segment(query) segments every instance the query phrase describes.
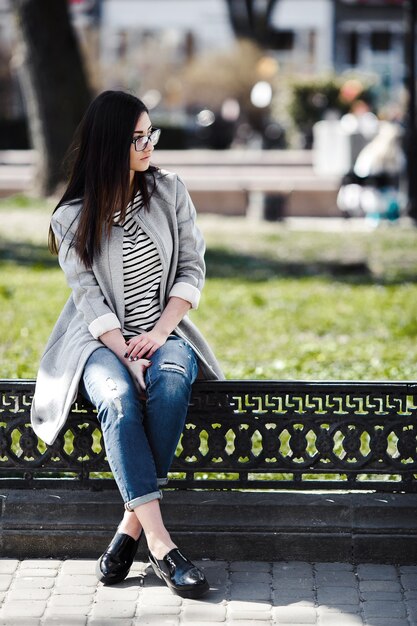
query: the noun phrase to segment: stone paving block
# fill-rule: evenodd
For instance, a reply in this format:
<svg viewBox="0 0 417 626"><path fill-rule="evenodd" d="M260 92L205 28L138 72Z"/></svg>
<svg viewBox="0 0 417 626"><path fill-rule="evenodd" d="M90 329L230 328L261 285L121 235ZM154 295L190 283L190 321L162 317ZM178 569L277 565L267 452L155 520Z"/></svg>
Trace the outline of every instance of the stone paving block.
<svg viewBox="0 0 417 626"><path fill-rule="evenodd" d="M36 600L26 601L26 600L10 602L6 601L0 611L0 617L4 619L10 617L27 617L40 618L44 614L46 607L46 601Z"/></svg>
<svg viewBox="0 0 417 626"><path fill-rule="evenodd" d="M10 574L14 573L19 565L19 560L15 559L0 559L0 574Z"/></svg>
<svg viewBox="0 0 417 626"><path fill-rule="evenodd" d="M41 625L44 626L87 626L87 617L82 616L78 616L72 615L67 617L60 615L56 616L51 616L47 618L42 618ZM119 626L118 622L113 622L113 626Z"/></svg>
<svg viewBox="0 0 417 626"><path fill-rule="evenodd" d="M407 609L413 619L417 619L417 600L408 600L406 603Z"/></svg>
<svg viewBox="0 0 417 626"><path fill-rule="evenodd" d="M417 574L417 565L400 565L399 568L398 568L401 574Z"/></svg>
<svg viewBox="0 0 417 626"><path fill-rule="evenodd" d="M234 561L229 565L230 572L244 571L261 572L267 572L271 571L271 567L270 563L266 562L250 561Z"/></svg>
<svg viewBox="0 0 417 626"><path fill-rule="evenodd" d="M278 599L272 603L272 607L302 607L315 608L315 601L313 597L311 600L306 600L290 599L284 598L286 599Z"/></svg>
<svg viewBox="0 0 417 626"><path fill-rule="evenodd" d="M145 588L141 590L139 599L140 603L148 604L152 603L157 606L160 605L171 605L176 606L181 604L182 600L179 596L175 595L165 586L160 588Z"/></svg>
<svg viewBox="0 0 417 626"><path fill-rule="evenodd" d="M66 585L73 587L79 587L77 586L85 587L89 587L93 586L95 587L99 584L97 579L95 575L81 574L80 575L74 574L62 574L60 573L57 579L57 585L61 586Z"/></svg>
<svg viewBox="0 0 417 626"><path fill-rule="evenodd" d="M196 599L183 599L182 602L183 606L191 604L200 604L202 601L205 604L219 604L223 605L227 604L226 597L224 593L218 593L212 590L200 600Z"/></svg>
<svg viewBox="0 0 417 626"><path fill-rule="evenodd" d="M257 571L259 572L237 571L235 572L231 572L230 577L231 582L236 584L237 583L245 582L252 583L263 583L270 584L272 579L272 578L269 572Z"/></svg>
<svg viewBox="0 0 417 626"><path fill-rule="evenodd" d="M272 585L274 589L299 589L297 590L306 589L312 589L314 586L314 579L311 577L289 578L282 578L274 576L272 580Z"/></svg>
<svg viewBox="0 0 417 626"><path fill-rule="evenodd" d="M359 614L346 614L337 616L337 620L335 623L335 619L334 615L328 614L329 615L320 616L317 621L318 626L361 626L365 623L362 618Z"/></svg>
<svg viewBox="0 0 417 626"><path fill-rule="evenodd" d="M51 618L61 616L65 617L66 615L69 618L73 616L82 617L83 615L86 619L90 611L91 602L86 605L82 605L78 604L78 601L75 597L73 605L68 605L60 606L56 605L52 606L48 605L45 612L45 617Z"/></svg>
<svg viewBox="0 0 417 626"><path fill-rule="evenodd" d="M90 607L93 601L93 597L85 595L83 596L77 596L75 599L73 596L61 595L52 595L48 603L48 609L52 607L72 607L75 602L78 607Z"/></svg>
<svg viewBox="0 0 417 626"><path fill-rule="evenodd" d="M220 605L207 605L202 602L200 604L188 605L183 606L183 609L181 615L181 622L190 623L194 626L195 622L200 621L224 622L226 618L226 606Z"/></svg>
<svg viewBox="0 0 417 626"><path fill-rule="evenodd" d="M54 569L56 570L60 568L62 561L55 559L26 559L20 562L20 569Z"/></svg>
<svg viewBox="0 0 417 626"><path fill-rule="evenodd" d="M340 603L345 604L359 604L359 594L357 589L346 587L329 587L327 588L318 588L317 592L317 596L319 604L322 604L338 606Z"/></svg>
<svg viewBox="0 0 417 626"><path fill-rule="evenodd" d="M417 590L417 574L403 574L400 579L404 589L409 590Z"/></svg>
<svg viewBox="0 0 417 626"><path fill-rule="evenodd" d="M179 626L180 622L179 619L177 619L165 616L153 615L155 616L149 616L145 618L142 617L138 618L134 618L133 621L129 622L129 625L134 626ZM119 626L120 620L111 622L107 622L105 626ZM103 626L102 622L95 622L96 626ZM219 622L215 622L216 626L218 626ZM207 626L206 622L203 626ZM90 621L87 625L90 626Z"/></svg>
<svg viewBox="0 0 417 626"><path fill-rule="evenodd" d="M328 572L353 572L353 565L349 563L333 562L321 562L314 564L314 568L317 573Z"/></svg>
<svg viewBox="0 0 417 626"><path fill-rule="evenodd" d="M30 577L50 577L55 578L58 574L58 569L34 568L26 568L24 569L19 569L15 574L15 578Z"/></svg>
<svg viewBox="0 0 417 626"><path fill-rule="evenodd" d="M53 591L55 595L73 595L77 596L82 595L92 595L96 592L96 587L89 587L62 585L56 584Z"/></svg>
<svg viewBox="0 0 417 626"><path fill-rule="evenodd" d="M332 606L334 607L323 605L316 607L317 614L319 617L327 615L332 615L336 620L335 616L342 615L357 614L361 614L361 606L358 604L354 604L346 605L340 604L337 606Z"/></svg>
<svg viewBox="0 0 417 626"><path fill-rule="evenodd" d="M381 580L398 579L398 573L394 565L366 564L359 564L357 567L357 571L358 575L361 580Z"/></svg>
<svg viewBox="0 0 417 626"><path fill-rule="evenodd" d="M378 600L392 602L402 602L403 598L402 593L399 591L390 592L386 591L361 591L361 597L365 602L370 601L374 601Z"/></svg>
<svg viewBox="0 0 417 626"><path fill-rule="evenodd" d="M407 619L397 619L394 617L381 617L376 618L374 617L366 622L367 626L409 626L409 623Z"/></svg>
<svg viewBox="0 0 417 626"><path fill-rule="evenodd" d="M37 589L32 589L22 588L20 589L13 589L8 592L7 597L8 601L33 600L46 600L51 596L52 589L45 589L41 588Z"/></svg>
<svg viewBox="0 0 417 626"><path fill-rule="evenodd" d="M227 612L227 617L228 621L231 620L270 620L271 616L271 610L261 610L263 611L248 609L243 609L241 610L228 607Z"/></svg>
<svg viewBox="0 0 417 626"><path fill-rule="evenodd" d="M138 587L123 588L115 587L108 587L104 586L97 589L95 596L97 602L106 601L123 601L130 600L135 601L138 599L140 592L140 588Z"/></svg>
<svg viewBox="0 0 417 626"><path fill-rule="evenodd" d="M86 559L69 559L62 562L62 565L60 569L60 573L66 575L75 574L77 575L82 574L93 575L95 574L96 560Z"/></svg>
<svg viewBox="0 0 417 626"><path fill-rule="evenodd" d="M46 577L23 577L19 578L14 578L13 583L12 589L40 589L38 588L47 589L53 589L55 582L56 578Z"/></svg>
<svg viewBox="0 0 417 626"><path fill-rule="evenodd" d="M293 562L289 563L275 563L273 566L273 577L290 578L305 578L313 576L313 567L311 564L303 562Z"/></svg>
<svg viewBox="0 0 417 626"><path fill-rule="evenodd" d="M311 607L297 607L294 606L290 607L274 607L272 611L274 620L278 622L292 623L315 624L317 623L317 614L315 608Z"/></svg>
<svg viewBox="0 0 417 626"><path fill-rule="evenodd" d="M164 618L157 615L153 617L150 616L145 619L141 618L135 619L131 622L131 626L179 626L180 622L178 619L171 619L170 617ZM119 626L119 621L117 623L113 622L108 626ZM219 622L216 622L216 626L218 626ZM101 623L96 626L102 626ZM207 626L206 622L203 626ZM211 625L214 622L210 622Z"/></svg>
<svg viewBox="0 0 417 626"><path fill-rule="evenodd" d="M7 591L9 588L12 582L13 578L12 574L0 574L0 591Z"/></svg>
<svg viewBox="0 0 417 626"><path fill-rule="evenodd" d="M225 586L227 583L229 578L227 574L227 573L220 572L216 573L216 571L212 571L214 572L209 572L206 576L210 586L210 588L217 588L220 586Z"/></svg>
<svg viewBox="0 0 417 626"><path fill-rule="evenodd" d="M364 614L367 619L375 617L388 618L406 618L406 610L404 604L396 602L368 601L369 602L364 602L362 606Z"/></svg>
<svg viewBox="0 0 417 626"><path fill-rule="evenodd" d="M272 605L267 602L249 602L232 600L227 603L229 610L233 609L234 610L244 611L245 610L260 611L258 612L267 611L272 611Z"/></svg>
<svg viewBox="0 0 417 626"><path fill-rule="evenodd" d="M357 587L358 583L358 579L353 572L343 571L338 572L332 571L328 571L326 572L321 572L317 573L315 578L317 586L344 586Z"/></svg>
<svg viewBox="0 0 417 626"><path fill-rule="evenodd" d="M98 618L133 618L136 611L136 603L131 601L121 602L114 601L116 602L103 602L94 604L91 610L91 617Z"/></svg>
<svg viewBox="0 0 417 626"><path fill-rule="evenodd" d="M0 626L40 626L40 619L36 618L20 617L12 617L2 618L0 615Z"/></svg>
<svg viewBox="0 0 417 626"><path fill-rule="evenodd" d="M400 583L396 580L364 580L359 582L359 587L362 592L372 592L377 591L381 592L385 591L390 592L401 592L401 588Z"/></svg>
<svg viewBox="0 0 417 626"><path fill-rule="evenodd" d="M417 600L417 590L405 590L404 592L404 596L406 600L410 600L411 601L413 600Z"/></svg>
<svg viewBox="0 0 417 626"><path fill-rule="evenodd" d="M88 626L132 626L132 619L119 619L115 620L111 618L107 619L102 617L100 618L93 618L89 617L87 622ZM140 625L142 626L142 621Z"/></svg>
<svg viewBox="0 0 417 626"><path fill-rule="evenodd" d="M226 598L230 596L226 589L219 588L221 589L211 589L209 593L203 597L206 604L226 604ZM184 602L188 602L185 599Z"/></svg>
<svg viewBox="0 0 417 626"><path fill-rule="evenodd" d="M232 585L230 592L231 599L236 600L245 600L249 601L253 600L255 601L270 600L271 595L271 591L268 585L260 583L240 583L237 585Z"/></svg>
<svg viewBox="0 0 417 626"><path fill-rule="evenodd" d="M308 605L314 604L315 598L315 593L312 589L310 592L306 592L298 590L288 590L283 592L282 590L275 590L272 595L272 603L275 605L301 604Z"/></svg>
<svg viewBox="0 0 417 626"><path fill-rule="evenodd" d="M254 619L256 620L233 620L227 621L227 626L271 626L271 622L268 618L268 620L260 620ZM200 626L206 626L202 624L201 624ZM192 624L194 625L192 626L198 626L196 625ZM295 625L290 625L293 626Z"/></svg>
<svg viewBox="0 0 417 626"><path fill-rule="evenodd" d="M179 617L181 610L181 606L167 605L160 606L150 605L141 605L137 611L136 616L146 618L149 616L157 615L166 617L167 616Z"/></svg>

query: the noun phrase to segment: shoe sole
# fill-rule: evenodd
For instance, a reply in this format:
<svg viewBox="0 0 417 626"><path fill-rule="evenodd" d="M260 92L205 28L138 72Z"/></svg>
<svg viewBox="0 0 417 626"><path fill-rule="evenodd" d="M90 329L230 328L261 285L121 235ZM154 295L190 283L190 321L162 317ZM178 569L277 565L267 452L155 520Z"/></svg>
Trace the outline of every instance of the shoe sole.
<svg viewBox="0 0 417 626"><path fill-rule="evenodd" d="M100 558L96 563L95 572L97 579L104 584L108 586L117 584L124 581L129 573L130 569L122 576L115 578L108 579L102 572L100 568Z"/></svg>
<svg viewBox="0 0 417 626"><path fill-rule="evenodd" d="M149 561L156 576L164 582L172 592L179 596L183 598L190 599L196 599L201 597L209 591L210 587L207 581L203 584L199 585L194 588L186 590L180 590L169 583L165 577L161 573L155 564Z"/></svg>

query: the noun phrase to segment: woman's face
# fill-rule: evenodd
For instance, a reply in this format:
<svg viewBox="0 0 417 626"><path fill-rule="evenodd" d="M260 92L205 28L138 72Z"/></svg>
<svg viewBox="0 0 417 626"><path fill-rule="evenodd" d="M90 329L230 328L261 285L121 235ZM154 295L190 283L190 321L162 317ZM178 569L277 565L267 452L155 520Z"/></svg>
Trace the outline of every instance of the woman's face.
<svg viewBox="0 0 417 626"><path fill-rule="evenodd" d="M152 153L154 149L152 144L149 140L144 151L137 152L135 148L135 144L132 143L130 149L130 164L131 176L133 176L134 172L142 172L147 170L149 166ZM136 124L132 139L133 139L149 135L152 129L152 125L148 114L144 111L140 116Z"/></svg>

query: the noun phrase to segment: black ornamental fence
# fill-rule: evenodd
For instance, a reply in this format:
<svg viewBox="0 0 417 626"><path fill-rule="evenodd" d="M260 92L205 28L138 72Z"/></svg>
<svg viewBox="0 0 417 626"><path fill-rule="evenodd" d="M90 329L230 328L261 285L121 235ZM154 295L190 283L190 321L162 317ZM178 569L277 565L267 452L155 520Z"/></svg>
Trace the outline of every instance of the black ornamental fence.
<svg viewBox="0 0 417 626"><path fill-rule="evenodd" d="M261 381L243 380L238 381L202 381L194 383L187 420L172 468L169 487L177 489L243 489L258 490L281 489L315 490L322 489L355 490L372 490L388 492L417 492L417 382L345 382ZM0 485L7 488L55 486L64 487L115 488L107 461L102 436L94 409L80 397L74 404L68 421L54 444L48 447L35 435L30 425L30 407L35 383L31 380L2 380L0 384Z"/></svg>

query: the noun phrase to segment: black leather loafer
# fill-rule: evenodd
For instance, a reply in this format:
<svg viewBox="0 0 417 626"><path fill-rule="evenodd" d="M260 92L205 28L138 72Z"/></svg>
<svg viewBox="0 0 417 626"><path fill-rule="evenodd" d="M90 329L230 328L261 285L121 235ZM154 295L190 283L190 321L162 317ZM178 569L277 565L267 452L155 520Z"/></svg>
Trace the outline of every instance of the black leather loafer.
<svg viewBox="0 0 417 626"><path fill-rule="evenodd" d="M111 585L116 584L124 580L129 572L138 548L140 537L136 540L126 534L117 532L103 554L96 563L96 575L98 579L106 585Z"/></svg>
<svg viewBox="0 0 417 626"><path fill-rule="evenodd" d="M172 591L183 598L198 598L209 591L209 585L202 571L200 570L176 548L168 552L162 560L156 559L149 551L149 560L156 575L165 582Z"/></svg>

